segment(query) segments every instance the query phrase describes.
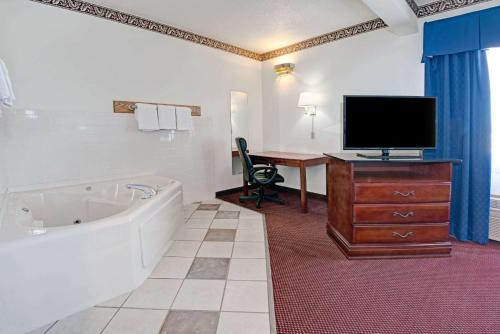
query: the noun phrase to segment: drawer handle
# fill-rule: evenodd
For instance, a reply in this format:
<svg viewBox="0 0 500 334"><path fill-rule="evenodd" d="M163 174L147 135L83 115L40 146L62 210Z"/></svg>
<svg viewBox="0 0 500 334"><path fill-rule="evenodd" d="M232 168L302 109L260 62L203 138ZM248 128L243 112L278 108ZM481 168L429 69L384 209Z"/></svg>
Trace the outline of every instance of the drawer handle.
<svg viewBox="0 0 500 334"><path fill-rule="evenodd" d="M404 197L415 196L415 192L416 191L412 190L407 192L394 191L393 194L394 195L396 196L399 195Z"/></svg>
<svg viewBox="0 0 500 334"><path fill-rule="evenodd" d="M405 239L414 235L414 232L410 231L403 234L403 235L397 232L394 232L392 233L394 237L398 237L404 239Z"/></svg>
<svg viewBox="0 0 500 334"><path fill-rule="evenodd" d="M393 214L394 217L399 216L403 218L413 217L415 212L411 211L404 213L398 211L394 211Z"/></svg>

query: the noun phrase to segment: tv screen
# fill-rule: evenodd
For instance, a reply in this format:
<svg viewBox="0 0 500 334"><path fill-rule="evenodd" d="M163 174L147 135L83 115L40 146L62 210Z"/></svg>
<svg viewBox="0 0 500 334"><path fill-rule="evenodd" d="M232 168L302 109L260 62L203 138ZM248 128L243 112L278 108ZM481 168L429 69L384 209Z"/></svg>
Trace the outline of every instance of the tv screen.
<svg viewBox="0 0 500 334"><path fill-rule="evenodd" d="M379 96L344 96L344 150L377 149L413 149L434 148L436 136L436 99L432 97Z"/></svg>

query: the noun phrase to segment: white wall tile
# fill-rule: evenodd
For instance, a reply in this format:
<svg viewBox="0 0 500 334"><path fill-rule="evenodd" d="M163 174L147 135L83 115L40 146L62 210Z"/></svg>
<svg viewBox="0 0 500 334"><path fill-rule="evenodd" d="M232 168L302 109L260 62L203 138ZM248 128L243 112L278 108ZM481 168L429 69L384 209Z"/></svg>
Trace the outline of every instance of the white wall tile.
<svg viewBox="0 0 500 334"><path fill-rule="evenodd" d="M0 147L4 146L4 136L8 139L5 160L0 150L1 166L6 160L8 172L0 170L0 190L5 176L10 187L147 172L153 172L179 180L184 184L184 198L186 202L212 197L215 191L240 185L242 178L231 174L230 144L230 91L235 89L247 92L252 113L250 142L255 149L261 149L261 62L101 19L34 3L6 0L0 2L0 39L2 43L2 58L8 66L17 98L15 106L0 118ZM202 106L202 117L194 118L194 131L190 133L177 133L173 141L169 141L163 132L143 133L136 130L136 122L131 114L112 114L112 103L114 99L135 100L198 105ZM34 112L27 117L26 110Z"/></svg>

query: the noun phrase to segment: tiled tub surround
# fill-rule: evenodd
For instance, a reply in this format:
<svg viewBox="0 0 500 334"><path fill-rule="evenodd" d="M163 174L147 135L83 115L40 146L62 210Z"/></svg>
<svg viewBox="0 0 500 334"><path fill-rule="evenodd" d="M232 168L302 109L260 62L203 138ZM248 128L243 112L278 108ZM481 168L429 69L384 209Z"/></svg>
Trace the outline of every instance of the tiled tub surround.
<svg viewBox="0 0 500 334"><path fill-rule="evenodd" d="M4 112L0 119L0 182L11 188L46 183L128 175L149 172L182 181L185 204L212 196L218 190L240 186L241 175L231 175L231 161L227 158L227 149L231 147L228 91L236 89L247 92L249 108L254 111L249 120L251 150L262 151L261 62L173 38L166 38L159 34L67 10L62 10L30 1L0 0L0 39L2 43L1 57L8 67L17 98L15 107ZM113 100L126 100L202 106L202 117L193 117L194 131L177 131L173 137L168 131L139 132L133 114L113 114ZM37 49L36 61L31 53Z"/></svg>
<svg viewBox="0 0 500 334"><path fill-rule="evenodd" d="M144 176L124 179L13 193L8 194L6 213L0 225L0 261L2 268L0 279L0 333L16 334L31 330L51 321L57 320L140 286L149 276L171 244L176 231L183 223L182 186L178 181L156 176ZM127 189L127 183L137 183L160 187L158 194L150 199L141 199L142 192ZM32 235L36 232L44 232L38 227L34 230L30 215L36 220L43 220L46 230L44 234ZM107 314L98 310L85 315L93 319L100 319ZM82 220L80 224L72 224L76 217ZM75 331L85 334L85 329Z"/></svg>
<svg viewBox="0 0 500 334"><path fill-rule="evenodd" d="M214 334L239 333L270 334L274 316L269 291L267 248L264 217L260 214L226 202L212 200L185 206L185 225L177 231L174 243L142 286L133 291L44 327L31 333L65 333L141 334L172 333L180 334L189 333Z"/></svg>

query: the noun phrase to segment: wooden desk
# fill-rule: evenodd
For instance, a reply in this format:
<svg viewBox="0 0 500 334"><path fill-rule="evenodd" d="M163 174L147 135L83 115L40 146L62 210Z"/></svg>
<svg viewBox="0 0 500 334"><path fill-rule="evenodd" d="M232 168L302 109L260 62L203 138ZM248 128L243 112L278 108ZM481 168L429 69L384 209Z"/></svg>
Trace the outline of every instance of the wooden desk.
<svg viewBox="0 0 500 334"><path fill-rule="evenodd" d="M301 209L303 213L307 213L308 210L307 205L307 191L306 168L307 167L319 165L327 165L328 160L326 156L319 154L312 154L294 153L274 151L267 151L265 152L250 153L249 154L254 164L263 163L273 165L271 166L279 165L291 167L298 167L300 170L300 182L301 204ZM244 188L245 194L248 194L248 186L244 180Z"/></svg>

